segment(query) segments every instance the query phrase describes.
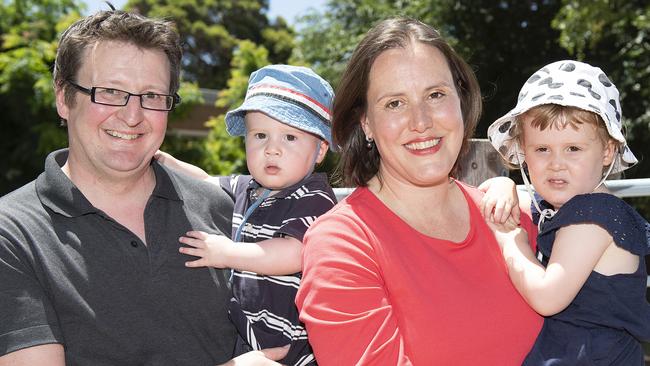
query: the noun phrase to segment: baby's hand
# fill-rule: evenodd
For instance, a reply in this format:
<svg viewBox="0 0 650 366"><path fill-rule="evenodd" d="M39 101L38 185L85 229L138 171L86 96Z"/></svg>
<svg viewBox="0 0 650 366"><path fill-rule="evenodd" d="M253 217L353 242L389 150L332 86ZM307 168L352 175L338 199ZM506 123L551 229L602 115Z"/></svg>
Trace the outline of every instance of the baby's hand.
<svg viewBox="0 0 650 366"><path fill-rule="evenodd" d="M157 150L153 157L155 159L162 164L165 164L165 160L167 160L167 158L171 158L171 155L167 153L160 150Z"/></svg>
<svg viewBox="0 0 650 366"><path fill-rule="evenodd" d="M202 267L207 266L219 268L228 268L226 261L228 248L234 244L228 237L221 235L208 234L201 231L191 231L186 233L186 236L180 237L179 241L184 244L191 247L180 247L178 252L193 256L200 257L200 259L189 261L184 264L188 267Z"/></svg>
<svg viewBox="0 0 650 366"><path fill-rule="evenodd" d="M496 223L505 223L510 220L519 225L520 216L519 203L515 183L510 179L506 177L496 177L486 180L477 188L485 193L482 199L480 206L482 214L486 221Z"/></svg>

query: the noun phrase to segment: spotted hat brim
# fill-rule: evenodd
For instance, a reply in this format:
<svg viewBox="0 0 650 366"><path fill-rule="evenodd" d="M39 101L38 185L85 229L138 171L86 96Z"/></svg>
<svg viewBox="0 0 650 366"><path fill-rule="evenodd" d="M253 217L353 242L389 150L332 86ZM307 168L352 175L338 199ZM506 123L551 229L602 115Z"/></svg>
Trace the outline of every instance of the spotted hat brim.
<svg viewBox="0 0 650 366"><path fill-rule="evenodd" d="M629 148L622 132L622 118L618 91L613 83L607 77L601 69L581 62L564 60L552 63L535 72L526 82L519 93L517 105L510 111L490 125L488 129L488 138L496 150L509 162L514 165L520 165L526 160L522 150L513 137L514 126L518 116L537 106L551 104L574 107L598 114L604 122L610 137L622 143L621 148L614 160L612 174L622 171L637 163L637 159Z"/></svg>

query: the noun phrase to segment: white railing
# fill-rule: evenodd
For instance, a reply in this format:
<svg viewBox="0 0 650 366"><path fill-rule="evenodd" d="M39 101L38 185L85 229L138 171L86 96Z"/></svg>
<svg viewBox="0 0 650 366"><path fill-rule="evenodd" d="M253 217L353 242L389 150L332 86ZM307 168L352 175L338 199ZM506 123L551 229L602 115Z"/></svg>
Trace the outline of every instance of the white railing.
<svg viewBox="0 0 650 366"><path fill-rule="evenodd" d="M633 197L650 196L650 178L643 178L639 179L608 180L605 184L612 193L619 197ZM355 189L351 188L334 188L335 195L339 201L343 199ZM517 190L526 191L525 185L517 185ZM650 274L647 279L647 285L650 289Z"/></svg>
<svg viewBox="0 0 650 366"><path fill-rule="evenodd" d="M610 190L614 194L620 197L633 197L650 196L650 178L642 178L638 179L627 179L606 181L606 185Z"/></svg>
<svg viewBox="0 0 650 366"><path fill-rule="evenodd" d="M631 197L650 196L650 178L642 178L638 179L609 180L605 183L612 193L619 197ZM354 190L354 188L334 188L334 192L339 202ZM517 190L526 191L525 185L518 185Z"/></svg>

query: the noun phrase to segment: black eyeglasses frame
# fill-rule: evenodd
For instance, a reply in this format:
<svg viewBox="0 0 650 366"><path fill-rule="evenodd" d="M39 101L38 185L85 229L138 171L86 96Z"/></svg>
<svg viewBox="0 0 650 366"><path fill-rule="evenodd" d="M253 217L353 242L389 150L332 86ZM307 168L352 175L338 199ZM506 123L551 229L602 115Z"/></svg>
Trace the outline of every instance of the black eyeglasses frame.
<svg viewBox="0 0 650 366"><path fill-rule="evenodd" d="M139 94L133 93L119 89L115 88L101 87L96 87L86 88L70 80L64 80L79 91L91 97L91 102L102 105L115 106L126 106L131 96L139 97L140 101L140 106L144 109L158 111L170 111L174 109L177 105L181 103L181 97L177 94L172 95L168 94L152 93L145 93ZM118 104L106 103L97 101L95 97L95 93L97 89L110 89L122 92L128 95L123 104ZM168 109L163 109L146 107L143 105L143 101L142 96L149 95L153 95L151 94L160 96L171 97L172 99L172 103Z"/></svg>

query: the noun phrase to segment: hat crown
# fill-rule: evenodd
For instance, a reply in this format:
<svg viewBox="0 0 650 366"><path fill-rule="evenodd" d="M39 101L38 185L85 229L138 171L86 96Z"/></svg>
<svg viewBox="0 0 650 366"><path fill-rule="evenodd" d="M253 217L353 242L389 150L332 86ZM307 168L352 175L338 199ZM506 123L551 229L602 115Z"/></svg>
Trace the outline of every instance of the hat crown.
<svg viewBox="0 0 650 366"><path fill-rule="evenodd" d="M518 107L529 109L542 104L557 104L576 107L602 115L603 119L607 122L615 124L620 132L622 117L618 90L601 69L579 61L565 60L549 64L536 71L523 85L518 96ZM619 136L612 136L620 141Z"/></svg>
<svg viewBox="0 0 650 366"><path fill-rule="evenodd" d="M247 98L250 91L265 86L280 88L285 88L302 94L316 101L328 110L331 110L334 93L332 88L328 83L309 68L300 66L284 65L268 65L252 73L249 79Z"/></svg>
<svg viewBox="0 0 650 366"><path fill-rule="evenodd" d="M554 104L570 107L574 107L600 115L610 136L624 145L615 160L613 172L619 172L635 164L637 160L627 145L622 130L622 116L618 90L601 69L582 62L570 60L564 60L551 63L538 70L528 78L519 92L516 106L509 112L494 122L488 129L488 136L492 144L507 160L516 165L522 163L525 158L518 146L517 142L512 140L511 131L518 116L537 106L548 104Z"/></svg>
<svg viewBox="0 0 650 366"><path fill-rule="evenodd" d="M244 115L247 111L259 111L280 122L299 129L319 136L328 142L333 150L331 135L331 114L334 92L330 84L307 67L287 65L268 65L254 72L250 75L246 96L243 104L238 108L227 113L226 118L227 131L234 136L245 135Z"/></svg>

